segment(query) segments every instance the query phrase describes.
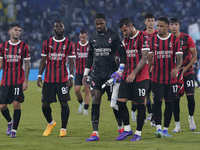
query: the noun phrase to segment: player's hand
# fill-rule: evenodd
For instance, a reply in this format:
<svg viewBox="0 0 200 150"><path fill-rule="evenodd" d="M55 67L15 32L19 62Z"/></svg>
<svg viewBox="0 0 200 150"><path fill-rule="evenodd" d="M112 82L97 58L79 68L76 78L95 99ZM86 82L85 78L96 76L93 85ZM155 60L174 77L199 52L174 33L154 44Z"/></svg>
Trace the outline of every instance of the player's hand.
<svg viewBox="0 0 200 150"><path fill-rule="evenodd" d="M186 67L181 67L183 75L188 69Z"/></svg>
<svg viewBox="0 0 200 150"><path fill-rule="evenodd" d="M134 73L130 73L132 74L129 74L126 80L127 83L132 83L134 80L136 75Z"/></svg>
<svg viewBox="0 0 200 150"><path fill-rule="evenodd" d="M85 76L87 75L83 76L82 83L84 86L85 87L89 87L88 83L87 82L87 76Z"/></svg>
<svg viewBox="0 0 200 150"><path fill-rule="evenodd" d="M179 68L178 70L178 68L174 68L171 72L171 77L174 78L178 75Z"/></svg>
<svg viewBox="0 0 200 150"><path fill-rule="evenodd" d="M39 77L37 79L37 86L42 87L42 79L43 78Z"/></svg>
<svg viewBox="0 0 200 150"><path fill-rule="evenodd" d="M73 85L73 78L70 77L67 82L67 87L70 89Z"/></svg>
<svg viewBox="0 0 200 150"><path fill-rule="evenodd" d="M27 89L28 87L28 80L25 79L24 83L23 84L23 91Z"/></svg>
<svg viewBox="0 0 200 150"><path fill-rule="evenodd" d="M120 83L122 80L123 74L120 72L117 71L115 72L111 75L111 78L115 79L113 80L113 84L117 83L115 82Z"/></svg>

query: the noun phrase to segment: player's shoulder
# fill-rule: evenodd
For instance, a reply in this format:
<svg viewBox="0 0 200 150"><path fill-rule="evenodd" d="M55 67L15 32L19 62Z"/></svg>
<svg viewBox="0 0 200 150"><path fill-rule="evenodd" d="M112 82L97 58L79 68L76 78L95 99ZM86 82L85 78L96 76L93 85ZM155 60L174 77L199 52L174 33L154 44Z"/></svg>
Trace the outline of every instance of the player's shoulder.
<svg viewBox="0 0 200 150"><path fill-rule="evenodd" d="M189 35L185 33L181 32L180 31L180 36L184 36L189 37Z"/></svg>

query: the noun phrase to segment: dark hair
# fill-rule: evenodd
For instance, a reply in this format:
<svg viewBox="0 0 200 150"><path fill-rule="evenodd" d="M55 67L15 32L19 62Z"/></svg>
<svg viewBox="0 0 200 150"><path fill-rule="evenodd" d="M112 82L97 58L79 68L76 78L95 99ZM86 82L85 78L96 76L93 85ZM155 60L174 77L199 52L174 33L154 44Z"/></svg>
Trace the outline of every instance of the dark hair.
<svg viewBox="0 0 200 150"><path fill-rule="evenodd" d="M163 21L167 24L169 25L169 20L165 17L161 17L157 20L159 21Z"/></svg>
<svg viewBox="0 0 200 150"><path fill-rule="evenodd" d="M97 15L96 13L95 19L101 19L105 20L105 15L102 13L98 13Z"/></svg>
<svg viewBox="0 0 200 150"><path fill-rule="evenodd" d="M132 24L134 26L133 22L128 18L123 18L123 20L122 18L118 24L119 28L121 28L125 25L126 26L130 26Z"/></svg>
<svg viewBox="0 0 200 150"><path fill-rule="evenodd" d="M21 28L19 24L15 23L10 25L9 24L9 29L11 29L15 27L17 27Z"/></svg>
<svg viewBox="0 0 200 150"><path fill-rule="evenodd" d="M87 31L86 30L82 30L81 29L80 34L87 34Z"/></svg>
<svg viewBox="0 0 200 150"><path fill-rule="evenodd" d="M58 21L55 21L54 25L56 23L60 23L64 24L61 20L56 20Z"/></svg>
<svg viewBox="0 0 200 150"><path fill-rule="evenodd" d="M177 18L170 18L169 22L172 23L178 22L180 25L180 20Z"/></svg>
<svg viewBox="0 0 200 150"><path fill-rule="evenodd" d="M145 19L154 18L155 19L154 15L149 13L150 14L146 14L145 17Z"/></svg>

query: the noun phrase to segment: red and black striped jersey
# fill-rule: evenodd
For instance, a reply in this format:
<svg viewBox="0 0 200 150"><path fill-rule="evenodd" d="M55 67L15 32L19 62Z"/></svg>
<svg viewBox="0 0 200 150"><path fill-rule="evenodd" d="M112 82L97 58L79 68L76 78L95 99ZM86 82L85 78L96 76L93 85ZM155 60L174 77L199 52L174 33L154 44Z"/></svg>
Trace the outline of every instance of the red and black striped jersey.
<svg viewBox="0 0 200 150"><path fill-rule="evenodd" d="M30 57L29 48L28 44L27 44L20 40L19 42L15 43L11 43L11 41L10 40L0 44L0 59L3 59L3 73L1 83L2 85L7 86L21 84L24 82L25 76L24 70L22 66L23 66L23 60L28 60L32 59Z"/></svg>
<svg viewBox="0 0 200 150"><path fill-rule="evenodd" d="M83 74L84 72L85 67L86 63L86 59L88 55L89 47L89 45L88 40L85 44L81 44L80 40L79 42L76 43L75 46L76 62L75 68L76 70L76 74Z"/></svg>
<svg viewBox="0 0 200 150"><path fill-rule="evenodd" d="M179 37L182 49L183 55L183 60L182 67L186 67L190 62L192 55L190 51L190 48L195 48L195 44L191 37L188 34L182 33L181 32ZM188 76L190 74L194 74L194 71L193 66L189 66L191 67L184 73L184 76Z"/></svg>
<svg viewBox="0 0 200 150"><path fill-rule="evenodd" d="M51 37L43 42L42 51L42 52L41 56L46 56L46 64L45 77L44 81L48 83L55 83L64 82L68 80L68 73L66 64L67 60L67 57L71 58L75 57L74 45L71 41L66 38L64 38L61 40L57 40L53 37Z"/></svg>
<svg viewBox="0 0 200 150"><path fill-rule="evenodd" d="M126 79L131 72L136 68L139 62L142 57L142 51L147 50L149 51L150 50L149 45L149 39L147 35L143 32L142 31L138 31L134 36L129 38L125 38L124 43L125 48L127 56L127 61L125 66L125 70L123 75L123 79L124 77ZM136 82L143 81L141 80L149 79L149 77L148 64L146 63L144 67L136 74Z"/></svg>
<svg viewBox="0 0 200 150"><path fill-rule="evenodd" d="M176 66L176 54L181 53L182 53L180 46L180 42L179 39L170 33L169 32L169 36L165 38L161 38L158 34L150 38L151 43L150 44L151 53L153 53L153 60L152 75L151 80L154 82L162 84L172 84L176 82L177 82L177 76L176 78L172 78L171 76L171 72Z"/></svg>
<svg viewBox="0 0 200 150"><path fill-rule="evenodd" d="M157 34L158 32L156 29L154 32L150 34L145 31L144 31L149 37L149 38Z"/></svg>

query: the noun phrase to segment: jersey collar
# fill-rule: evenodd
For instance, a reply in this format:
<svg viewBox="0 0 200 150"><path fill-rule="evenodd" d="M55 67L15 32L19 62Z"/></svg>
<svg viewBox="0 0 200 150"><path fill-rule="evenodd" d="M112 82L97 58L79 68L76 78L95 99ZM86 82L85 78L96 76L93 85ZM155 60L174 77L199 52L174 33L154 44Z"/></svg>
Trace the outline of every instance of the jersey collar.
<svg viewBox="0 0 200 150"><path fill-rule="evenodd" d="M53 40L57 42L63 42L66 38L64 36L64 38L60 40L56 40L53 36Z"/></svg>
<svg viewBox="0 0 200 150"><path fill-rule="evenodd" d="M16 43L12 43L9 39L9 44L12 45L17 45L22 41L20 40Z"/></svg>
<svg viewBox="0 0 200 150"><path fill-rule="evenodd" d="M161 38L157 33L157 37L162 40L164 40L168 39L171 35L171 33L169 33L169 35L165 38Z"/></svg>
<svg viewBox="0 0 200 150"><path fill-rule="evenodd" d="M132 37L129 38L132 39L133 39L138 35L139 31L137 31L137 33Z"/></svg>
<svg viewBox="0 0 200 150"><path fill-rule="evenodd" d="M81 44L80 40L79 43L81 46L85 46L89 43L88 42L87 40L85 44Z"/></svg>

